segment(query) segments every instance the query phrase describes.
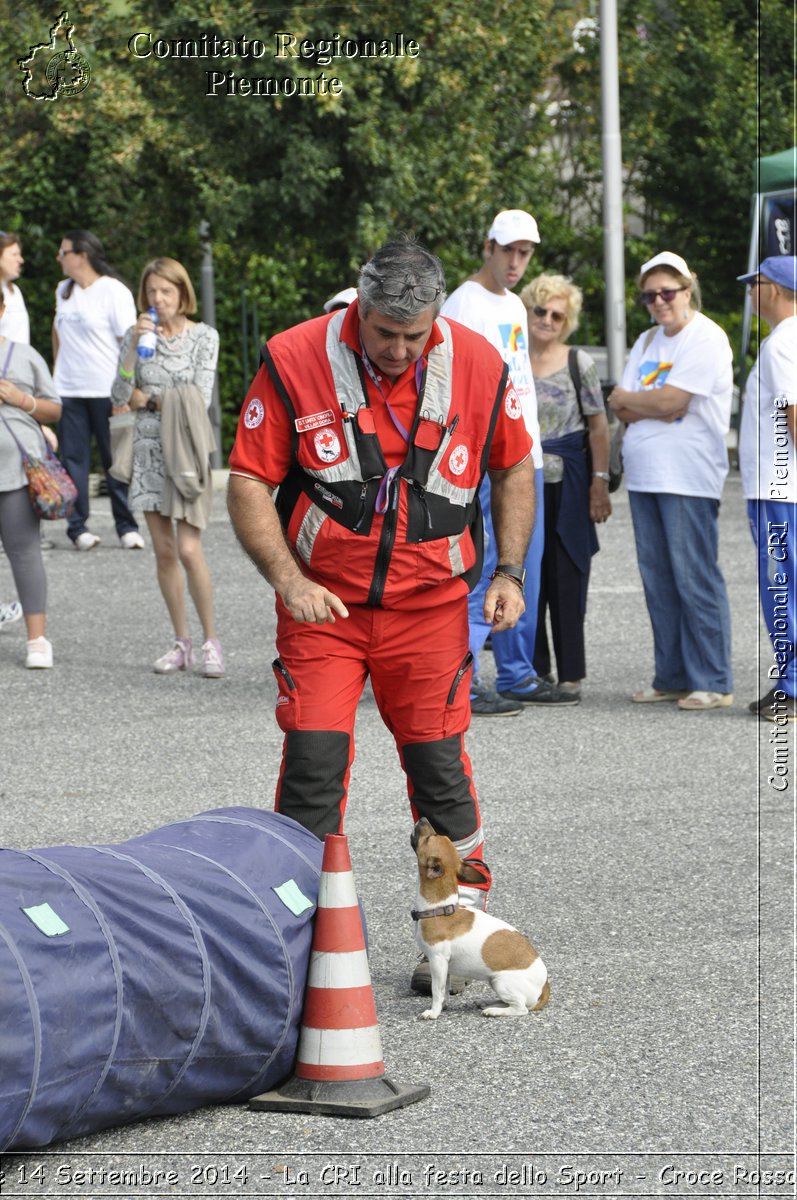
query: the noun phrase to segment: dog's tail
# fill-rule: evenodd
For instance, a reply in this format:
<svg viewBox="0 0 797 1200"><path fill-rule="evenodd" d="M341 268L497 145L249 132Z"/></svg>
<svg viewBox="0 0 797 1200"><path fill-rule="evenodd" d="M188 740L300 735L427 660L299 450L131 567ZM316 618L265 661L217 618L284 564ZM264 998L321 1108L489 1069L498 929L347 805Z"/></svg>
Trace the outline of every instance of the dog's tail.
<svg viewBox="0 0 797 1200"><path fill-rule="evenodd" d="M537 1012L544 1008L547 1004L550 998L550 987L549 980L546 978L542 991L539 998L532 1011Z"/></svg>

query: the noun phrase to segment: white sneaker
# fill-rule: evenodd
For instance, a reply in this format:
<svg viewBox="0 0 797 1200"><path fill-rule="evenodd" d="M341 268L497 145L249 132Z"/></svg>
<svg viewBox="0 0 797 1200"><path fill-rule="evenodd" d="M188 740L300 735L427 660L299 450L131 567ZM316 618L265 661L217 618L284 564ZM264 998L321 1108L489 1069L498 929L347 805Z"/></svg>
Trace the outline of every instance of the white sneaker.
<svg viewBox="0 0 797 1200"><path fill-rule="evenodd" d="M0 602L0 629L9 624L14 623L22 617L22 611L21 604L17 601L12 602Z"/></svg>
<svg viewBox="0 0 797 1200"><path fill-rule="evenodd" d="M26 669L47 669L53 667L53 655L52 644L43 636L27 641Z"/></svg>
<svg viewBox="0 0 797 1200"><path fill-rule="evenodd" d="M135 531L129 531L120 536L121 548L128 550L141 550L145 549L145 544L143 539L139 532Z"/></svg>
<svg viewBox="0 0 797 1200"><path fill-rule="evenodd" d="M84 531L74 540L73 544L76 550L83 551L89 551L100 543L100 538L88 531Z"/></svg>
<svg viewBox="0 0 797 1200"><path fill-rule="evenodd" d="M207 678L221 678L225 673L224 660L220 644L217 639L210 639L202 645L203 662L202 669L203 676Z"/></svg>
<svg viewBox="0 0 797 1200"><path fill-rule="evenodd" d="M155 673L166 675L173 674L177 672L184 671L194 663L194 657L191 638L178 638L170 650L156 661L153 668Z"/></svg>

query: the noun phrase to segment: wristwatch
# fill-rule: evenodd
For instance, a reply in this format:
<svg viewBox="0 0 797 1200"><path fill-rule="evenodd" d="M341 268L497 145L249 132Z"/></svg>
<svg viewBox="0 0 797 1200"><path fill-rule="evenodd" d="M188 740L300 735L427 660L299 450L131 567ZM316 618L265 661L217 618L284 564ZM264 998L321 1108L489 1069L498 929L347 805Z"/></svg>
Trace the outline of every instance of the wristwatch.
<svg viewBox="0 0 797 1200"><path fill-rule="evenodd" d="M147 401L146 406L146 411L153 413L157 411L157 402L154 397L150 396Z"/></svg>
<svg viewBox="0 0 797 1200"><path fill-rule="evenodd" d="M525 568L513 565L503 564L498 564L489 578L493 581L497 575L508 577L514 581L520 588L521 592L524 592L526 573Z"/></svg>
<svg viewBox="0 0 797 1200"><path fill-rule="evenodd" d="M598 478L607 482L609 482L611 478L609 472L599 471L593 471L591 475L595 478Z"/></svg>

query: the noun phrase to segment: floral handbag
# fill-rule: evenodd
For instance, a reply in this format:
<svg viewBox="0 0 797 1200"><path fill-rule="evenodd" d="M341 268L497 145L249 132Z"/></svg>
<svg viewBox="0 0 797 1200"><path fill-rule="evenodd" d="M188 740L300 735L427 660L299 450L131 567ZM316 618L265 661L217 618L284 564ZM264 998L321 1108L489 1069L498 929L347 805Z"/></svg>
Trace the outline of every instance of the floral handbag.
<svg viewBox="0 0 797 1200"><path fill-rule="evenodd" d="M77 499L77 488L71 477L43 438L44 458L27 453L14 432L11 424L5 417L0 406L0 416L17 444L21 455L23 469L26 475L30 500L36 513L42 519L53 520L69 517ZM13 348L12 342L2 372L2 378L6 375Z"/></svg>

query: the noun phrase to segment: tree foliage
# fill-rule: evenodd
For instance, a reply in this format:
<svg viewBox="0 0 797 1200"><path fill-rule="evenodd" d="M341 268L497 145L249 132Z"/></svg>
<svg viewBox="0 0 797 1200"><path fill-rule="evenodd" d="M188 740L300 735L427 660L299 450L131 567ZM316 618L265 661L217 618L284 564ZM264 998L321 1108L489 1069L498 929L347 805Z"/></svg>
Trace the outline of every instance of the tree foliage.
<svg viewBox="0 0 797 1200"><path fill-rule="evenodd" d="M254 339L318 312L326 295L355 281L358 266L381 241L399 231L413 232L441 256L453 286L475 269L489 219L500 207L526 207L537 215L543 240L534 265L571 274L586 292L587 327L579 335L598 342L603 332L599 41L589 33L587 0L541 0L533 6L495 0L323 3L234 3L230 0L86 0L72 13L75 43L91 64L91 85L78 96L33 101L23 94L15 60L45 38L55 15L43 6L0 0L0 47L4 64L0 110L6 136L0 144L0 226L19 230L24 239L26 292L36 344L46 348L54 287L61 273L53 258L61 234L72 226L93 229L123 273L134 285L147 258L162 252L181 258L197 281L200 261L199 222L208 221L213 242L222 355L220 381L228 441L254 355ZM794 95L788 46L761 29L785 14L785 0L761 0L760 17L742 0L620 0L621 101L629 226L627 266L629 281L645 253L669 244L698 268L713 315L734 312L740 303L734 277L745 263L752 160L790 144L788 105L756 106L756 43L765 48L772 95ZM421 46L417 58L275 58L275 34L282 30L317 44L336 35L359 42L402 35ZM258 58L135 57L127 43L138 32L166 44L174 40L260 38L267 50ZM275 96L208 94L208 71L288 81L338 77L341 95Z"/></svg>

